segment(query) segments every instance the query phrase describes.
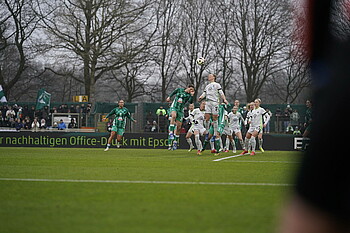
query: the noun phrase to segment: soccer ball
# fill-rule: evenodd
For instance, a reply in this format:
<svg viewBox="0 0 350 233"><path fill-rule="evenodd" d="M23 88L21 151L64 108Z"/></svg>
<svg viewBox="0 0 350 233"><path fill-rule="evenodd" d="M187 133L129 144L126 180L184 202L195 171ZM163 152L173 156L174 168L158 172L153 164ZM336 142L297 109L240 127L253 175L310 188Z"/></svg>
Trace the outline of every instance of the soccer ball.
<svg viewBox="0 0 350 233"><path fill-rule="evenodd" d="M197 64L201 66L204 65L205 61L206 60L202 57L201 57L197 59L196 62Z"/></svg>

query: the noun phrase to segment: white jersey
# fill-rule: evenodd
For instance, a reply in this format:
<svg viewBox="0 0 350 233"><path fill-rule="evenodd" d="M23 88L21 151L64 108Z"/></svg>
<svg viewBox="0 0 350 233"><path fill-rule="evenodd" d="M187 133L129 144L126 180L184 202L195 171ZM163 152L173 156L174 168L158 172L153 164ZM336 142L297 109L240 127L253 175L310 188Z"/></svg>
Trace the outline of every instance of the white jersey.
<svg viewBox="0 0 350 233"><path fill-rule="evenodd" d="M236 112L237 113L230 112L228 115L228 120L230 128L240 128L241 121L243 121L244 120L241 114L242 113Z"/></svg>
<svg viewBox="0 0 350 233"><path fill-rule="evenodd" d="M207 102L208 101L214 102L219 104L220 103L221 95L224 94L223 92L220 84L216 82L210 82L205 88L204 93L199 97L203 99L205 97Z"/></svg>
<svg viewBox="0 0 350 233"><path fill-rule="evenodd" d="M199 125L204 126L204 118L205 120L204 113L205 111L204 110L202 111L198 108L195 109L190 113L191 121L194 125Z"/></svg>
<svg viewBox="0 0 350 233"><path fill-rule="evenodd" d="M251 122L250 125L252 127L259 127L263 125L263 124L268 122L270 118L270 116L267 111L263 108L259 107L259 108L254 109L247 114L247 120Z"/></svg>

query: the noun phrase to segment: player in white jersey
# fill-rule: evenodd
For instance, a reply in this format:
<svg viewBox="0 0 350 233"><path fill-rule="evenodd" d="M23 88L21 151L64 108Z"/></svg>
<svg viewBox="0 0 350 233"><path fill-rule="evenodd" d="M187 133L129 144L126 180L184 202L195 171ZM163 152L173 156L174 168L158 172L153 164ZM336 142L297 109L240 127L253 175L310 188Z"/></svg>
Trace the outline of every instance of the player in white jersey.
<svg viewBox="0 0 350 233"><path fill-rule="evenodd" d="M261 100L259 99L255 99L254 103L255 107L251 112L249 115L248 122L250 126L247 132L245 140L245 148L248 148L249 140L252 148L252 151L250 155L255 155L256 139L258 135L266 125L270 118L267 111L264 108L260 107ZM245 150L240 154L245 154L249 152ZM263 121L265 117L265 122L263 122Z"/></svg>
<svg viewBox="0 0 350 233"><path fill-rule="evenodd" d="M205 127L204 126L204 121L205 117L204 116L205 112L206 102L202 101L199 108L194 109L190 114L190 116L192 120L192 125L186 136L186 138L190 138L194 133L195 137L195 141L197 148L197 155L201 155L201 152L203 148L202 143L200 139L200 136L208 133Z"/></svg>
<svg viewBox="0 0 350 233"><path fill-rule="evenodd" d="M188 151L192 151L194 147L193 144L191 137L193 135L189 132L191 132L193 128L193 116L192 112L193 112L195 108L194 109L194 105L192 102L190 105L189 103L188 110L189 116L185 118L187 121L191 123L191 125L186 135L186 140L188 143L190 147Z"/></svg>
<svg viewBox="0 0 350 233"><path fill-rule="evenodd" d="M238 107L235 105L232 109L232 113L231 111L228 115L228 132L226 140L226 145L225 149L228 150L229 150L230 141L233 147L233 153L236 153L236 147L232 134L235 134L237 137L240 143L242 148L244 148L244 144L241 131L241 125L243 121L244 123L244 119L242 116L240 112L238 112Z"/></svg>
<svg viewBox="0 0 350 233"><path fill-rule="evenodd" d="M209 130L210 126L210 120L212 117L212 122L214 131L214 135L217 135L218 127L218 120L219 106L221 98L225 104L228 104L228 101L226 99L224 92L223 92L220 84L216 82L216 77L213 73L208 75L208 80L210 83L206 86L204 91L203 93L199 98L199 102L203 100L205 97L206 103L205 123L204 125L207 130Z"/></svg>

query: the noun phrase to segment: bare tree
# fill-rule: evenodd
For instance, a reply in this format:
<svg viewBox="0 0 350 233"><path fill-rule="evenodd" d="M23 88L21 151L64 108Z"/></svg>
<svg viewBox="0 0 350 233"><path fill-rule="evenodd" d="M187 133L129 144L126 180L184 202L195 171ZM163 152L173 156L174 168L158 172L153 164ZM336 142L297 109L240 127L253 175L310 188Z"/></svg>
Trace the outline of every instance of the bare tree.
<svg viewBox="0 0 350 233"><path fill-rule="evenodd" d="M155 43L154 61L159 70L160 75L161 97L161 101L165 102L167 95L167 91L179 71L180 67L181 58L179 53L178 46L182 36L182 30L179 26L180 24L179 20L181 19L181 9L180 0L157 0L157 7L156 16L158 28L157 35L157 39Z"/></svg>
<svg viewBox="0 0 350 233"><path fill-rule="evenodd" d="M117 1L112 4L109 0L65 0L60 2L46 1L44 5L42 1L38 2L39 13L43 18L44 26L51 37L51 42L57 51L64 51L68 52L67 61L71 56L73 60L80 59L84 76L82 81L85 87L85 94L89 95L92 102L95 102L95 83L108 72L119 69L127 63L149 45L145 34L142 40L132 40L133 45L126 56L120 45L122 39L126 36L131 36L135 33L141 31L150 25L151 20L145 14L148 8L151 4L151 1L137 1L127 0Z"/></svg>
<svg viewBox="0 0 350 233"><path fill-rule="evenodd" d="M9 98L11 90L23 76L24 71L28 68L28 62L30 59L30 50L28 50L30 38L37 27L39 19L34 13L32 9L32 5L31 1L15 0L5 0L0 2L0 45L0 85L3 86L5 95Z"/></svg>
<svg viewBox="0 0 350 233"><path fill-rule="evenodd" d="M283 60L282 51L286 46L284 42L287 37L290 30L290 18L288 12L288 5L286 1L267 1L253 0L251 1L239 0L230 2L232 15L233 33L232 42L239 48L236 58L240 64L241 72L241 79L246 93L247 101L250 101L258 97L260 91L264 84L274 73L278 72L284 68L281 64Z"/></svg>

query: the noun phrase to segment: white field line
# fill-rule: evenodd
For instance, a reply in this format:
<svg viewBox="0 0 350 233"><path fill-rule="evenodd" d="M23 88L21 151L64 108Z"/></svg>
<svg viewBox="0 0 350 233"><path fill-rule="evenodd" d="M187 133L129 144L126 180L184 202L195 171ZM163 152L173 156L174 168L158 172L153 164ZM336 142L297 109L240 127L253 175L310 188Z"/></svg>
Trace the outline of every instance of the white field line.
<svg viewBox="0 0 350 233"><path fill-rule="evenodd" d="M288 184L268 183L250 183L228 182L192 182L170 181L143 181L121 180L86 180L64 179L33 179L27 178L29 179L23 178L0 178L0 181L15 181L38 182L54 182L77 183L115 183L138 184L169 184L192 185L212 185L235 186L293 186L293 184Z"/></svg>
<svg viewBox="0 0 350 233"><path fill-rule="evenodd" d="M213 160L213 161L217 162L215 161L220 161L228 159L237 157L242 156L244 155L239 154L237 155L235 155L222 158Z"/></svg>
<svg viewBox="0 0 350 233"><path fill-rule="evenodd" d="M226 162L230 162L245 163L279 163L294 164L298 164L302 162L294 161L262 161L246 160L230 160L228 161L224 161Z"/></svg>

